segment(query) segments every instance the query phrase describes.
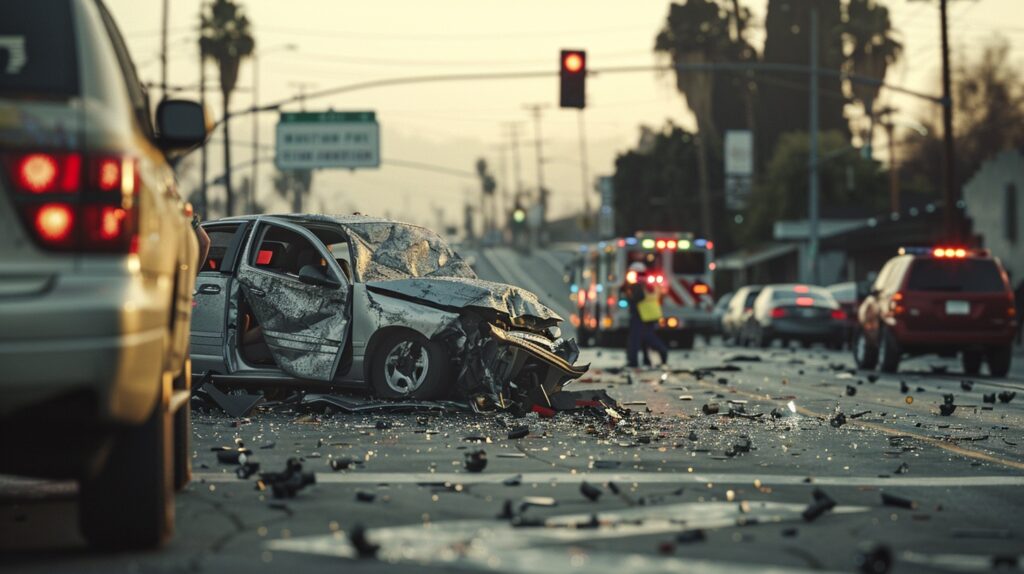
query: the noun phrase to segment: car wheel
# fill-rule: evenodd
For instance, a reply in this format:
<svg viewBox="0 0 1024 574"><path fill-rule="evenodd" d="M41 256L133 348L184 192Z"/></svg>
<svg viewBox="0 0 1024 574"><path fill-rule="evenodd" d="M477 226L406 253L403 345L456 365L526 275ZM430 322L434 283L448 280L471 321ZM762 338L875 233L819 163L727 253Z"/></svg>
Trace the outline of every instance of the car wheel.
<svg viewBox="0 0 1024 574"><path fill-rule="evenodd" d="M187 402L173 414L173 467L174 473L173 486L174 492L179 492L191 481L192 473L192 461L190 445L191 441L191 404ZM183 366L182 373L174 382L173 389L178 390L187 390L191 393L191 361L187 358Z"/></svg>
<svg viewBox="0 0 1024 574"><path fill-rule="evenodd" d="M757 346L763 349L771 346L773 340L765 334L763 328L758 328L756 342Z"/></svg>
<svg viewBox="0 0 1024 574"><path fill-rule="evenodd" d="M97 475L81 481L79 492L79 526L84 537L93 547L115 550L156 548L165 543L173 532L174 523L172 449L170 444L171 434L171 416L166 412L168 406L159 401L148 420L140 426L119 431L105 464Z"/></svg>
<svg viewBox="0 0 1024 574"><path fill-rule="evenodd" d="M1012 354L1012 349L1011 345L1000 345L987 348L986 359L990 374L995 377L1005 377L1010 370Z"/></svg>
<svg viewBox="0 0 1024 574"><path fill-rule="evenodd" d="M448 367L448 358L444 348L439 343L428 340L417 332L405 330L392 333L377 347L372 358L370 381L377 396L384 398L409 398L428 400L439 398L444 394Z"/></svg>
<svg viewBox="0 0 1024 574"><path fill-rule="evenodd" d="M901 359L901 353L898 343L891 334L888 329L882 328L880 332L880 341L878 353L878 358L879 368L882 372L889 373L894 373L898 371L899 366Z"/></svg>
<svg viewBox="0 0 1024 574"><path fill-rule="evenodd" d="M878 362L879 348L870 342L862 330L858 330L853 347L855 361L858 368L863 369L870 370L875 368Z"/></svg>
<svg viewBox="0 0 1024 574"><path fill-rule="evenodd" d="M983 351L976 349L969 349L963 351L961 355L962 366L965 374L970 375L975 375L979 374L984 357Z"/></svg>

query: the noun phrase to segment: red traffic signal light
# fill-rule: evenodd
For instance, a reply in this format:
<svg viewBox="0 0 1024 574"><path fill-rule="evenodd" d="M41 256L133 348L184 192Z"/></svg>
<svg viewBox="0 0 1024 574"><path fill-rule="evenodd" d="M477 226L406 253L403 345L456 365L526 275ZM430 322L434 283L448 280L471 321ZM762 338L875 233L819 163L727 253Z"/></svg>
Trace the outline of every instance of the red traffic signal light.
<svg viewBox="0 0 1024 574"><path fill-rule="evenodd" d="M562 50L560 58L560 107L567 108L585 108L586 51L581 50Z"/></svg>

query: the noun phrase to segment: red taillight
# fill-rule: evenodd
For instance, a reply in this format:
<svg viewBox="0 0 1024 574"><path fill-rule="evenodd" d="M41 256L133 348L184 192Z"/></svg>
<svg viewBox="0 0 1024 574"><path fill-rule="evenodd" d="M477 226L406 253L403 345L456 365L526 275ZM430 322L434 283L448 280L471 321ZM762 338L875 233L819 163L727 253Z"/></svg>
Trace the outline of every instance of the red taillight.
<svg viewBox="0 0 1024 574"><path fill-rule="evenodd" d="M137 210L135 197L139 184L135 160L123 156L113 155L84 156L75 152L28 152L1 158L16 192L15 196L24 224L40 246L50 250L119 253L133 253L137 246Z"/></svg>
<svg viewBox="0 0 1024 574"><path fill-rule="evenodd" d="M607 306L610 307L615 307L616 303L616 298L613 296L609 296L607 299Z"/></svg>
<svg viewBox="0 0 1024 574"><path fill-rule="evenodd" d="M778 319L786 317L787 313L784 308L774 308L771 312L771 318Z"/></svg>
<svg viewBox="0 0 1024 574"><path fill-rule="evenodd" d="M61 203L51 203L43 205L36 209L33 217L34 231L40 239L48 245L59 246L65 245L71 242L74 225L74 212L69 205Z"/></svg>
<svg viewBox="0 0 1024 574"><path fill-rule="evenodd" d="M664 240L657 240L656 245L657 249L662 250L666 248L666 241Z"/></svg>
<svg viewBox="0 0 1024 574"><path fill-rule="evenodd" d="M833 320L840 321L846 321L848 317L846 312L842 309L832 310L831 316Z"/></svg>
<svg viewBox="0 0 1024 574"><path fill-rule="evenodd" d="M70 193L79 191L81 168L81 156L75 153L63 154L39 153L30 153L15 157L11 165L13 183L18 191L31 194L56 193Z"/></svg>
<svg viewBox="0 0 1024 574"><path fill-rule="evenodd" d="M896 292L892 297L890 301L890 309L894 315L902 315L906 312L906 308L902 303L904 299L904 294L900 292Z"/></svg>

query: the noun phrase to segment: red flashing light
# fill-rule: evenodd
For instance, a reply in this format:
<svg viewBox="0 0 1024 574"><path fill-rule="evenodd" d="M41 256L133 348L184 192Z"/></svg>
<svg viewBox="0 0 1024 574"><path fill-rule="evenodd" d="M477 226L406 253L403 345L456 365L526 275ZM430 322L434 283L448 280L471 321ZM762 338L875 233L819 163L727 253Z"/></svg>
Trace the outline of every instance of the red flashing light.
<svg viewBox="0 0 1024 574"><path fill-rule="evenodd" d="M706 244L706 248L707 250L711 250L714 249L714 243L711 241L707 241Z"/></svg>
<svg viewBox="0 0 1024 574"><path fill-rule="evenodd" d="M624 247L626 243L624 239L619 239L617 243L618 247Z"/></svg>
<svg viewBox="0 0 1024 574"><path fill-rule="evenodd" d="M809 287L805 285L798 285L794 287L793 291L797 293L809 293Z"/></svg>
<svg viewBox="0 0 1024 574"><path fill-rule="evenodd" d="M655 276L653 275L649 275L646 279L648 284L652 284L653 285L655 281Z"/></svg>
<svg viewBox="0 0 1024 574"><path fill-rule="evenodd" d="M568 52L563 59L563 68L570 73L578 73L583 70L584 64L583 56L578 52Z"/></svg>
<svg viewBox="0 0 1024 574"><path fill-rule="evenodd" d="M269 250L260 250L257 255L257 259L256 261L257 265L266 265L270 264L273 258L273 251Z"/></svg>
<svg viewBox="0 0 1024 574"><path fill-rule="evenodd" d="M962 259L967 256L967 250L963 248L941 247L936 247L932 253L935 258L953 258Z"/></svg>
<svg viewBox="0 0 1024 574"><path fill-rule="evenodd" d="M70 237L73 229L74 217L71 207L65 204L52 203L43 206L35 213L34 224L39 238L48 243L66 243Z"/></svg>
<svg viewBox="0 0 1024 574"><path fill-rule="evenodd" d="M771 318L776 319L780 319L786 317L787 313L785 309L781 308L774 308L771 312Z"/></svg>
<svg viewBox="0 0 1024 574"><path fill-rule="evenodd" d="M814 304L814 299L811 297L799 297L795 299L798 306L810 306Z"/></svg>
<svg viewBox="0 0 1024 574"><path fill-rule="evenodd" d="M656 244L656 248L660 250L665 249L666 247L666 241L664 240L657 240Z"/></svg>

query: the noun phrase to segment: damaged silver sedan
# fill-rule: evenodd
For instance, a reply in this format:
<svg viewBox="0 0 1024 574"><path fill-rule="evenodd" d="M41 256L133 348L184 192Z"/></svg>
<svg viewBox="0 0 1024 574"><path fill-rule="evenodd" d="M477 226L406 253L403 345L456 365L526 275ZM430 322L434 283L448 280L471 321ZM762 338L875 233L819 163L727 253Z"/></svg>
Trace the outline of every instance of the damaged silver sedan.
<svg viewBox="0 0 1024 574"><path fill-rule="evenodd" d="M191 350L194 375L209 375L215 383L239 386L365 388L382 398L437 399L447 397L467 398L476 409L522 409L534 404L550 405L549 397L588 369L574 364L579 354L575 341L560 337L560 317L529 292L513 286L479 280L466 262L432 231L415 225L362 216L283 215L234 217L203 224L212 241L210 256L198 277L192 321Z"/></svg>

